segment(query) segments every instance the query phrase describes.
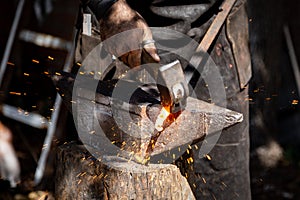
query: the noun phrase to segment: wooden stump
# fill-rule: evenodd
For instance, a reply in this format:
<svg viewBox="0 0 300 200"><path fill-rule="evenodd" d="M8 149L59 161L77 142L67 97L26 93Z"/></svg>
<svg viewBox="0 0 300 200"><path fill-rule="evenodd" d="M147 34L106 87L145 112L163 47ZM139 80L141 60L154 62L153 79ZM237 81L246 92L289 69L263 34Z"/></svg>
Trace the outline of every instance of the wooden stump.
<svg viewBox="0 0 300 200"><path fill-rule="evenodd" d="M82 145L78 145L74 143L69 143L58 148L56 163L55 188L55 199L114 199L118 200L123 199L173 199L180 200L195 199L187 180L181 175L179 170L175 165L167 164L151 164L147 166L116 157L110 157L106 159L106 165L92 157Z"/></svg>

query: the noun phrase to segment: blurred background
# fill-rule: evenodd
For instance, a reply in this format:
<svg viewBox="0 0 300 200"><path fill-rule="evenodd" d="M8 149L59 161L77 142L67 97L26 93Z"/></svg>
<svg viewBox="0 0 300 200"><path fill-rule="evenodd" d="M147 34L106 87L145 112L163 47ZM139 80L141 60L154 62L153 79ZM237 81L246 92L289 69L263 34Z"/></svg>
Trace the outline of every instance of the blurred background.
<svg viewBox="0 0 300 200"><path fill-rule="evenodd" d="M56 90L48 76L48 69L67 69L72 62L72 53L74 32L79 2L70 0L12 0L10 1L3 1L0 7L1 16L0 21L0 48L1 64L0 79L1 83L0 94L0 120L8 129L13 137L12 144L15 150L15 154L19 161L21 172L20 177L21 183L16 189L11 189L8 181L0 180L0 199L28 199L51 193L53 186L52 178L54 153L51 149L48 156L43 145L49 135L54 134L52 149L63 143L76 139L73 121L63 104L58 109L54 110L54 103L59 104L56 94ZM248 0L248 9L250 36L250 45L252 57L253 76L250 85L250 94L249 99L251 116L250 120L251 154L250 164L252 195L253 199L300 199L300 107L299 103L300 79L298 63L300 55L300 2L296 0L285 1L281 0ZM35 187L34 180L37 166L41 166L43 154L47 155L44 178ZM51 124L46 122L55 119Z"/></svg>

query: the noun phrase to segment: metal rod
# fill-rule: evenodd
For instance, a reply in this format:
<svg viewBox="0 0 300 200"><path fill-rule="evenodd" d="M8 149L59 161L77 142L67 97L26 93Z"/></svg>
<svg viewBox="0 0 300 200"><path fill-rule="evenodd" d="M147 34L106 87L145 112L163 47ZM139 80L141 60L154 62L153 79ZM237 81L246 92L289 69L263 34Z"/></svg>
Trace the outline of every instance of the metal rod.
<svg viewBox="0 0 300 200"><path fill-rule="evenodd" d="M51 120L49 123L49 127L48 127L46 136L44 142L42 150L35 173L34 181L35 185L39 184L44 174L44 172L48 155L51 148L51 145L52 141L56 128L57 124L62 101L61 102L61 97L58 95L57 94L54 106L54 111L53 111L51 116Z"/></svg>
<svg viewBox="0 0 300 200"><path fill-rule="evenodd" d="M44 174L46 163L51 147L52 140L56 130L58 120L62 101L61 97L57 94L56 97L54 105L54 111L52 112L51 119L44 142L43 147L37 167L35 172L34 181L34 185L38 185L42 179ZM73 33L74 42L73 40L72 46L67 56L63 70L67 72L71 72L72 60L74 55L75 49L75 37L77 34L78 30L76 29Z"/></svg>
<svg viewBox="0 0 300 200"><path fill-rule="evenodd" d="M6 117L10 118L35 128L42 129L44 129L48 127L48 120L42 116L38 114L34 113L30 113L18 108L9 105L3 104L2 106L1 104L0 112Z"/></svg>
<svg viewBox="0 0 300 200"><path fill-rule="evenodd" d="M7 63L11 52L12 47L16 32L20 19L23 9L25 0L20 0L18 5L13 23L10 31L10 35L9 35L5 50L2 60L0 68L0 86L2 83L3 77L6 70Z"/></svg>
<svg viewBox="0 0 300 200"><path fill-rule="evenodd" d="M298 91L298 95L300 95L300 74L299 67L296 54L295 51L292 40L289 28L286 24L283 29L288 49L291 62L291 63L293 70L297 87Z"/></svg>

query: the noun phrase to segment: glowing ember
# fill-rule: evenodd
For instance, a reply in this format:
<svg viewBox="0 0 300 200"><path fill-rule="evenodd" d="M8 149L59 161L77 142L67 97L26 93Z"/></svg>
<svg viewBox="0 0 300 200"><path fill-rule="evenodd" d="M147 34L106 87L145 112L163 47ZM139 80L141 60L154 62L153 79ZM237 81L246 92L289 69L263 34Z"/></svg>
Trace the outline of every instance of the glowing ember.
<svg viewBox="0 0 300 200"><path fill-rule="evenodd" d="M155 124L155 129L160 132L161 131L163 130L163 124L165 120L166 120L170 113L168 111L165 107L163 107L160 112L160 113L157 118Z"/></svg>

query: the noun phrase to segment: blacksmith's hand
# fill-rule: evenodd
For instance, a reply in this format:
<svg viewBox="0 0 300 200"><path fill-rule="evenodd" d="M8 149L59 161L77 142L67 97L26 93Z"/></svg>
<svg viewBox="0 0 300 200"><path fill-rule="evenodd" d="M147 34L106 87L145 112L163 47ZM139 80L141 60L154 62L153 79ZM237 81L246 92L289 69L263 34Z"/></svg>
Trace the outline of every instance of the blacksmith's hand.
<svg viewBox="0 0 300 200"><path fill-rule="evenodd" d="M151 31L147 24L140 14L135 11L127 4L126 0L118 0L109 8L104 16L99 20L100 24L100 28L101 38L107 51L117 57L127 65L131 68L133 68L141 65L141 54L143 49L152 57L154 61L159 62L160 60L153 40ZM120 39L117 34L125 31L127 31L124 38L123 35ZM114 39L107 40L108 42L104 41L109 38L114 36Z"/></svg>

